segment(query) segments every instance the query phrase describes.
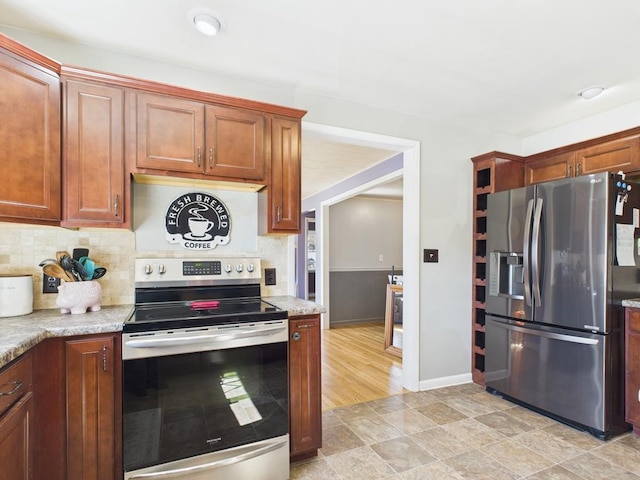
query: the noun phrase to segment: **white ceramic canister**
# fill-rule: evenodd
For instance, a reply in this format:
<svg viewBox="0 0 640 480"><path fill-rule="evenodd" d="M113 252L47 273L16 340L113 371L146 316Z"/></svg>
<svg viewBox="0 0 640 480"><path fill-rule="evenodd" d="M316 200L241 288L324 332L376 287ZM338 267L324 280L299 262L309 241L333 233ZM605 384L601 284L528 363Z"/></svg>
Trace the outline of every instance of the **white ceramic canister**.
<svg viewBox="0 0 640 480"><path fill-rule="evenodd" d="M5 274L0 276L0 317L7 317L25 315L33 312L33 276L30 274Z"/></svg>

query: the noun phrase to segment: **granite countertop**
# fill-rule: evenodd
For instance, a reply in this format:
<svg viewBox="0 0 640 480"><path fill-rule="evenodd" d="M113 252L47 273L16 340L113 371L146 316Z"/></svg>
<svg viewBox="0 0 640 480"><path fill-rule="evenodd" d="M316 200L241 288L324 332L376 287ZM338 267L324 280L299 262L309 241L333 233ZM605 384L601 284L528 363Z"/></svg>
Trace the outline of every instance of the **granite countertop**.
<svg viewBox="0 0 640 480"><path fill-rule="evenodd" d="M293 296L273 296L269 297L262 297L265 301L277 307L288 311L288 315L292 316L319 314L325 313L327 309L325 306L306 300L301 299Z"/></svg>
<svg viewBox="0 0 640 480"><path fill-rule="evenodd" d="M636 308L640 308L640 298L633 298L635 299L630 299L622 300L621 304L624 307Z"/></svg>
<svg viewBox="0 0 640 480"><path fill-rule="evenodd" d="M120 305L118 306L103 306L100 311L81 314L62 314L59 309L53 309L37 310L30 314L21 316L0 318L0 367L5 365L43 340L47 338L121 331L123 322L130 315L133 305Z"/></svg>
<svg viewBox="0 0 640 480"><path fill-rule="evenodd" d="M0 368L27 351L46 338L105 333L121 331L124 322L133 310L133 305L118 305L116 306L103 306L98 312L89 312L82 314L62 314L59 309L37 310L30 314L21 316L0 318ZM288 312L289 316L320 314L326 312L326 307L309 301L290 296L264 297L264 300Z"/></svg>

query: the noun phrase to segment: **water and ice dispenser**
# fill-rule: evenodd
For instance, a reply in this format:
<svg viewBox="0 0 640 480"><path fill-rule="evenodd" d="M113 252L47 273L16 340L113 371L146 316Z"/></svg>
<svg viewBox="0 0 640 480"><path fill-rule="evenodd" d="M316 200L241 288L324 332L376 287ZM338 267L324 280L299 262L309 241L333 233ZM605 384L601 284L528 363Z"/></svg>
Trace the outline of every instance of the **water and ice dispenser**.
<svg viewBox="0 0 640 480"><path fill-rule="evenodd" d="M489 252L489 262L488 291L490 296L499 296L517 299L524 299L524 275L523 254L516 252Z"/></svg>

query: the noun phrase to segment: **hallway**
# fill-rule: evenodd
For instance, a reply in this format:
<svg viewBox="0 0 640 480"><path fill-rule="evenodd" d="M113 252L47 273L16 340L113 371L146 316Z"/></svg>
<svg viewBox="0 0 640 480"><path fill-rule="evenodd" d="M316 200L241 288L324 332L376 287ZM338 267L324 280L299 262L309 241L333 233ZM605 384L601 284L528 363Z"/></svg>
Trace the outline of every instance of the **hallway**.
<svg viewBox="0 0 640 480"><path fill-rule="evenodd" d="M322 407L323 411L339 407L376 400L403 393L402 382L402 359L385 352L383 348L384 322L366 322L335 327L322 332Z"/></svg>

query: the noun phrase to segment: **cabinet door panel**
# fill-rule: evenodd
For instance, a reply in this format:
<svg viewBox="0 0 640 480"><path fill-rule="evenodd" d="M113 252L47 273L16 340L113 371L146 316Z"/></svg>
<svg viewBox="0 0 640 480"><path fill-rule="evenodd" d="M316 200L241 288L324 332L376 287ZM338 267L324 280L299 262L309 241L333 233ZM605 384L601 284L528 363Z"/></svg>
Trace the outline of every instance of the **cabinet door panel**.
<svg viewBox="0 0 640 480"><path fill-rule="evenodd" d="M253 111L213 106L206 106L206 174L242 179L259 180L264 179L265 161L265 136L266 120L265 115Z"/></svg>
<svg viewBox="0 0 640 480"><path fill-rule="evenodd" d="M24 397L0 418L0 469L2 478L14 480L27 480L32 478L32 446L33 428L32 424L33 412L33 394L29 391Z"/></svg>
<svg viewBox="0 0 640 480"><path fill-rule="evenodd" d="M321 347L320 324L319 316L290 318L289 366L290 388L290 427L291 453L292 457L309 451L313 456L322 444L321 401Z"/></svg>
<svg viewBox="0 0 640 480"><path fill-rule="evenodd" d="M269 212L271 231L277 232L296 233L300 232L301 202L301 158L300 135L300 122L295 120L273 117L272 122L272 157L271 161L270 208Z"/></svg>
<svg viewBox="0 0 640 480"><path fill-rule="evenodd" d="M640 339L640 335L627 333L627 340L626 349L627 353L626 364L626 421L640 429Z"/></svg>
<svg viewBox="0 0 640 480"><path fill-rule="evenodd" d="M60 220L60 83L57 77L31 65L18 60L10 55L0 52L0 119L0 144L2 148L3 187L0 193L0 216L21 221L32 220L36 223L54 223Z"/></svg>
<svg viewBox="0 0 640 480"><path fill-rule="evenodd" d="M594 173L605 171L611 171L615 172L619 170L626 172L634 171L640 169L640 138L624 138L581 150L577 152L576 167L578 175Z"/></svg>
<svg viewBox="0 0 640 480"><path fill-rule="evenodd" d="M137 155L136 166L144 168L183 172L203 173L204 169L204 105L197 102L164 96L139 93L137 97Z"/></svg>
<svg viewBox="0 0 640 480"><path fill-rule="evenodd" d="M575 170L574 166L575 158L575 152L570 152L527 162L525 165L525 185L529 185L573 176L575 175Z"/></svg>
<svg viewBox="0 0 640 480"><path fill-rule="evenodd" d="M115 341L113 335L87 340L75 340L66 342L67 385L67 478L105 480L114 478L115 470L115 408L114 345Z"/></svg>
<svg viewBox="0 0 640 480"><path fill-rule="evenodd" d="M64 195L65 213L63 225L82 224L86 221L120 224L124 222L124 142L123 138L124 122L124 89L68 80L66 84L65 139L65 191Z"/></svg>

